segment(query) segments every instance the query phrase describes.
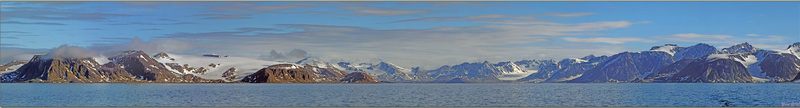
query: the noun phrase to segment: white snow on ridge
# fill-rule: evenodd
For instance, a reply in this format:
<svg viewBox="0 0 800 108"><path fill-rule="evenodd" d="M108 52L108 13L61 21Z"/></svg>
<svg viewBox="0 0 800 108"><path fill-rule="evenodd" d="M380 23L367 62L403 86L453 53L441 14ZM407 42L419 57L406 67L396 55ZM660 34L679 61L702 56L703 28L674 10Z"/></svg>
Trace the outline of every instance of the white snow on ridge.
<svg viewBox="0 0 800 108"><path fill-rule="evenodd" d="M403 73L412 74L411 69L407 69L402 67L389 62L383 62L387 64L388 64L396 69L396 71L402 72Z"/></svg>
<svg viewBox="0 0 800 108"><path fill-rule="evenodd" d="M785 50L772 50L775 51L777 53L782 53L791 54L798 58L799 60L800 58L800 48L796 47L790 47Z"/></svg>
<svg viewBox="0 0 800 108"><path fill-rule="evenodd" d="M577 58L569 58L574 60L576 61L571 64L577 64L581 63L588 62L588 60L585 60Z"/></svg>
<svg viewBox="0 0 800 108"><path fill-rule="evenodd" d="M662 46L657 49L650 50L652 51L662 51L674 56L674 55L676 52L677 51L673 50L679 46Z"/></svg>
<svg viewBox="0 0 800 108"><path fill-rule="evenodd" d="M568 77L556 80L555 82L560 82L572 80L582 76L584 74L579 74L577 75Z"/></svg>
<svg viewBox="0 0 800 108"><path fill-rule="evenodd" d="M496 76L498 79L503 80L515 80L523 78L529 76L529 75L534 73L538 73L538 70L527 70L529 71L518 73L514 73L504 74Z"/></svg>
<svg viewBox="0 0 800 108"><path fill-rule="evenodd" d="M706 58L711 59L717 58L722 59L730 59L730 58L729 56L733 54L711 54Z"/></svg>
<svg viewBox="0 0 800 108"><path fill-rule="evenodd" d="M741 58L743 59L741 59L734 57L739 55L731 54L711 54L709 55L708 55L707 59L731 59L736 61L740 63L746 67L746 68L750 66L752 64L754 64L758 62L757 57L756 57L753 55L748 55Z"/></svg>
<svg viewBox="0 0 800 108"><path fill-rule="evenodd" d="M259 70L268 66L278 64L282 64L281 62L269 61L254 59L238 57L228 57L222 58L208 57L204 57L201 55L183 55L167 53L170 57L176 59L173 61L165 58L161 59L155 59L159 62L164 63L177 63L180 65L187 64L191 67L198 68L203 67L208 70L204 75L195 74L193 75L206 79L224 79L221 74L233 67L237 68L236 72L237 78L242 78L247 75L254 73ZM208 65L212 63L220 65L215 68ZM191 74L191 72L187 72L187 74ZM287 64L292 64L291 62ZM168 68L172 70L175 69Z"/></svg>
<svg viewBox="0 0 800 108"><path fill-rule="evenodd" d="M16 71L18 69L25 64L18 64L20 65L15 65L9 66L9 69L14 69L12 70L0 71L0 74L2 74Z"/></svg>
<svg viewBox="0 0 800 108"><path fill-rule="evenodd" d="M99 56L97 57L92 57L97 63L101 65L106 64L112 61L108 60L108 57L104 56Z"/></svg>

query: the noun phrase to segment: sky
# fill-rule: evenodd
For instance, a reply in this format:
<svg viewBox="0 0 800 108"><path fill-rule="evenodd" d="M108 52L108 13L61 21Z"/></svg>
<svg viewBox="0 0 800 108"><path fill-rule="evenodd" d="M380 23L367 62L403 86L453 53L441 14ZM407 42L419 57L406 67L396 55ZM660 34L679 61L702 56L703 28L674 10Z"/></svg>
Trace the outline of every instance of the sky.
<svg viewBox="0 0 800 108"><path fill-rule="evenodd" d="M526 59L552 59L575 58L591 55L611 55L627 51L645 51L654 46L673 44L688 46L703 43L713 45L719 49L746 42L762 49L780 50L800 40L800 2L10 2L2 1L0 8L0 55L3 62L13 59L26 59L16 55L44 54L48 50L64 45L86 48L108 56L123 50L142 50L151 54L162 52L199 55L210 53L260 59L276 60L275 53L289 57L316 57L329 61L348 61L352 62L385 61L406 67L422 66L432 68L443 65L452 65L464 62L491 62L514 61Z"/></svg>

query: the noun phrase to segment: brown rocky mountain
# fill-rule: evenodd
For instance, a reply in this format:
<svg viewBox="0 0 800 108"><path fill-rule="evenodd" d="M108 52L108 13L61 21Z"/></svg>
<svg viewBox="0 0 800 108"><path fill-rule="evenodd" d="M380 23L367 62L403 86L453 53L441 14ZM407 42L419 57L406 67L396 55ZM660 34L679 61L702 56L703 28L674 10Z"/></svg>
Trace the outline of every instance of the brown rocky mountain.
<svg viewBox="0 0 800 108"><path fill-rule="evenodd" d="M273 65L262 69L250 75L244 77L240 82L257 83L312 83L316 82L307 71L298 66L290 64L279 64Z"/></svg>
<svg viewBox="0 0 800 108"><path fill-rule="evenodd" d="M344 76L348 74L348 73L345 72L337 69L329 68L321 68L316 66L312 66L307 64L305 64L303 68L306 72L310 73L311 77L317 82L334 83L336 82Z"/></svg>
<svg viewBox="0 0 800 108"><path fill-rule="evenodd" d="M55 57L51 58L38 55L33 57L29 62L25 64L17 70L13 72L5 74L2 78L2 82L36 82L59 83L130 83L147 82L170 83L182 83L209 82L216 83L225 81L219 80L207 80L196 76L174 73L164 68L164 65L150 58L141 51L126 51L118 56L109 58L112 62L101 65L93 58L89 57L81 58Z"/></svg>
<svg viewBox="0 0 800 108"><path fill-rule="evenodd" d="M322 68L315 66L307 65L303 66L291 64L276 64L262 69L250 75L244 77L240 82L257 83L376 83L378 82L368 75L364 73L356 72L360 74L349 74L343 71L335 69L329 68ZM351 79L344 80L348 78Z"/></svg>
<svg viewBox="0 0 800 108"><path fill-rule="evenodd" d="M141 51L126 51L116 56L108 59L112 60L111 64L112 63L119 64L127 71L133 75L140 79L157 82L179 82L182 80L181 76L168 70L164 65L158 62L143 52Z"/></svg>
<svg viewBox="0 0 800 108"><path fill-rule="evenodd" d="M168 59L173 61L176 59L172 58L165 53L163 52L161 52L153 56L153 58L161 58Z"/></svg>
<svg viewBox="0 0 800 108"><path fill-rule="evenodd" d="M365 73L361 72L354 72L345 76L340 80L339 81L343 83L379 83L379 82L371 77Z"/></svg>
<svg viewBox="0 0 800 108"><path fill-rule="evenodd" d="M112 64L100 65L91 58L63 58L59 57L53 58L43 58L40 54L32 58L29 63L26 64L21 67L17 71L6 74L2 77L2 82L36 82L59 83L86 83L109 82L144 82L144 80L137 79L131 74L126 71L119 66Z"/></svg>

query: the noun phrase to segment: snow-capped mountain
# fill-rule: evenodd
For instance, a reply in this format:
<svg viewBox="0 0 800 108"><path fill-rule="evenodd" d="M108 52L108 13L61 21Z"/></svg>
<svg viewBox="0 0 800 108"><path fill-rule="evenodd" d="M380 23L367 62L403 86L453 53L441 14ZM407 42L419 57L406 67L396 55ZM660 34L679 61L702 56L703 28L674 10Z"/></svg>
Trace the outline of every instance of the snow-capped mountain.
<svg viewBox="0 0 800 108"><path fill-rule="evenodd" d="M466 62L458 65L450 66L446 65L434 70L427 72L429 76L435 78L436 82L480 82L482 81L497 82L501 81L495 76L506 72L501 71L495 66L487 61L483 62L468 63Z"/></svg>
<svg viewBox="0 0 800 108"><path fill-rule="evenodd" d="M322 68L329 68L336 67L336 65L331 65L326 62L322 61L320 58L314 57L307 57L303 59L296 62L294 63L297 64L306 64L319 67Z"/></svg>
<svg viewBox="0 0 800 108"><path fill-rule="evenodd" d="M701 58L706 60L699 60L689 63L686 67L682 69L677 73L666 79L665 82L696 82L713 83L720 82L737 83L754 82L750 74L747 70L744 65L739 62L732 59L720 58Z"/></svg>
<svg viewBox="0 0 800 108"><path fill-rule="evenodd" d="M686 58L700 58L705 56L709 54L714 54L719 52L716 48L710 45L702 43L700 43L689 47L683 48L681 48L675 52L673 57L673 61L677 61Z"/></svg>
<svg viewBox="0 0 800 108"><path fill-rule="evenodd" d="M586 71L597 66L600 63L607 60L610 57L604 56L597 57L593 55L590 55L585 57L579 58L574 58L564 59L558 64L562 67L561 68L553 72L550 77L545 80L545 82L562 82L572 80L576 78L580 77L584 75Z"/></svg>
<svg viewBox="0 0 800 108"><path fill-rule="evenodd" d="M668 53L660 51L644 51L640 52L625 52L614 55L610 57L605 61L599 64L595 67L586 71L582 76L570 81L571 82L615 82L619 81L623 82L632 81L637 78L641 79L654 72L658 69L662 67L670 64L674 62L671 58L673 58Z"/></svg>
<svg viewBox="0 0 800 108"><path fill-rule="evenodd" d="M174 74L179 74L172 71L168 70L166 66L152 58L143 52L141 51L126 51L114 57L109 58L113 63L121 65L125 70L129 72L133 75L143 80L158 81L173 81L180 80L179 76Z"/></svg>
<svg viewBox="0 0 800 108"><path fill-rule="evenodd" d="M790 81L798 75L796 75L800 70L800 61L787 51L793 47L789 46L786 51L788 53L782 53L779 51L772 51L760 49L753 47L747 43L741 43L724 49L719 53L709 54L699 59L684 59L660 69L657 73L648 76L645 80L649 80L655 82L783 82ZM680 77L687 77L685 78L676 78L679 72L690 72L688 73L682 73ZM705 77L714 74L720 74L713 77ZM743 72L749 75L738 75ZM706 74L692 73L691 72L707 73ZM740 65L746 69L742 69L738 66ZM702 77L696 75L707 75ZM699 68L694 65L701 65ZM727 63L730 61L735 61L732 63ZM752 77L750 78L741 78L743 77Z"/></svg>
<svg viewBox="0 0 800 108"><path fill-rule="evenodd" d="M373 65L364 69L368 70L381 71L384 73L389 74L394 74L401 73L410 74L412 70L404 68L391 63L385 62L380 62L379 64Z"/></svg>
<svg viewBox="0 0 800 108"><path fill-rule="evenodd" d="M741 53L754 53L759 51L761 49L758 49L754 47L746 42L744 43L739 44L726 48L724 48L719 52L724 53L730 54Z"/></svg>
<svg viewBox="0 0 800 108"><path fill-rule="evenodd" d="M675 44L666 44L663 46L655 46L650 49L650 51L662 51L674 56L675 53L683 49L683 47L680 47Z"/></svg>
<svg viewBox="0 0 800 108"><path fill-rule="evenodd" d="M240 57L207 57L199 55L188 55L168 53L159 53L154 56L155 60L159 62L164 63L166 69L172 72L182 74L190 74L206 79L218 79L222 80L227 79L233 79L228 81L234 81L239 80L245 76L253 73L265 67L277 64L280 64L280 62L270 61L265 61L257 59L244 58ZM225 72L230 70L233 69L233 73L228 74L235 74L234 76L224 75ZM222 77L224 76L229 78Z"/></svg>
<svg viewBox="0 0 800 108"><path fill-rule="evenodd" d="M558 62L557 62L553 60L540 60L539 62L538 69L536 73L533 73L527 76L517 80L517 81L528 82L543 82L551 76L552 74L553 73L558 70L562 68L561 67Z"/></svg>
<svg viewBox="0 0 800 108"><path fill-rule="evenodd" d="M318 58L314 57L309 57L299 61L295 63L300 64L305 64L313 66L323 67L327 67L352 73L355 72L362 72L369 75L373 76L376 80L380 81L393 82L412 82L427 81L430 79L428 76L421 74L417 74L418 71L420 71L418 67L410 69L399 66L389 62L380 62L376 64L370 63L362 63L354 64L347 62L339 62L335 64L328 62L323 61ZM415 68L417 71L414 71Z"/></svg>
<svg viewBox="0 0 800 108"><path fill-rule="evenodd" d="M800 58L800 42L797 42L793 44L786 48L788 49L781 51L778 52L782 53L786 53L791 54L797 57L798 58Z"/></svg>
<svg viewBox="0 0 800 108"><path fill-rule="evenodd" d="M35 56L28 63L16 62L0 66L3 82L242 82L249 82L328 83L357 82L362 79L368 82L530 82L538 83L543 82L791 82L800 82L800 41L782 50L770 50L758 49L747 43L742 43L717 51L715 47L702 43L687 47L682 47L672 44L652 47L649 51L619 53L611 56L597 56L591 55L580 58L569 58L558 61L552 60L527 60L492 63L487 61L470 63L466 62L452 66L446 65L428 71L419 67L408 68L396 65L390 62L362 63L338 62L334 63L323 61L316 57L310 57L291 63L236 57L214 57L189 54L160 53L150 56L141 51L126 51L107 59L103 56L76 58L72 56L67 57ZM343 80L348 73L352 75L350 80Z"/></svg>

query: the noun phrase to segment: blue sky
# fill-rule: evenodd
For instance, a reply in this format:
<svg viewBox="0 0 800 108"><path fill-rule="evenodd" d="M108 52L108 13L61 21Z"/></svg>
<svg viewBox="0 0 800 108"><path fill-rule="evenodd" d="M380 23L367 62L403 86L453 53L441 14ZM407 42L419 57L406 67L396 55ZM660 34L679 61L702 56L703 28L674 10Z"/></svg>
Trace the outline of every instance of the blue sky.
<svg viewBox="0 0 800 108"><path fill-rule="evenodd" d="M673 43L682 46L689 46L699 43L708 43L719 49L740 43L747 42L759 48L780 50L795 42L800 42L800 2L7 2L2 3L0 47L22 49L45 49L54 48L64 44L89 48L101 52L115 50L144 50L150 52L165 52L191 54L198 53L214 53L256 58L273 50L284 53L294 49L306 50L310 55L333 60L383 60L406 66L430 66L480 61L514 61L524 59L555 59L579 57L590 54L601 55L610 55L625 51L644 51L653 46Z"/></svg>

